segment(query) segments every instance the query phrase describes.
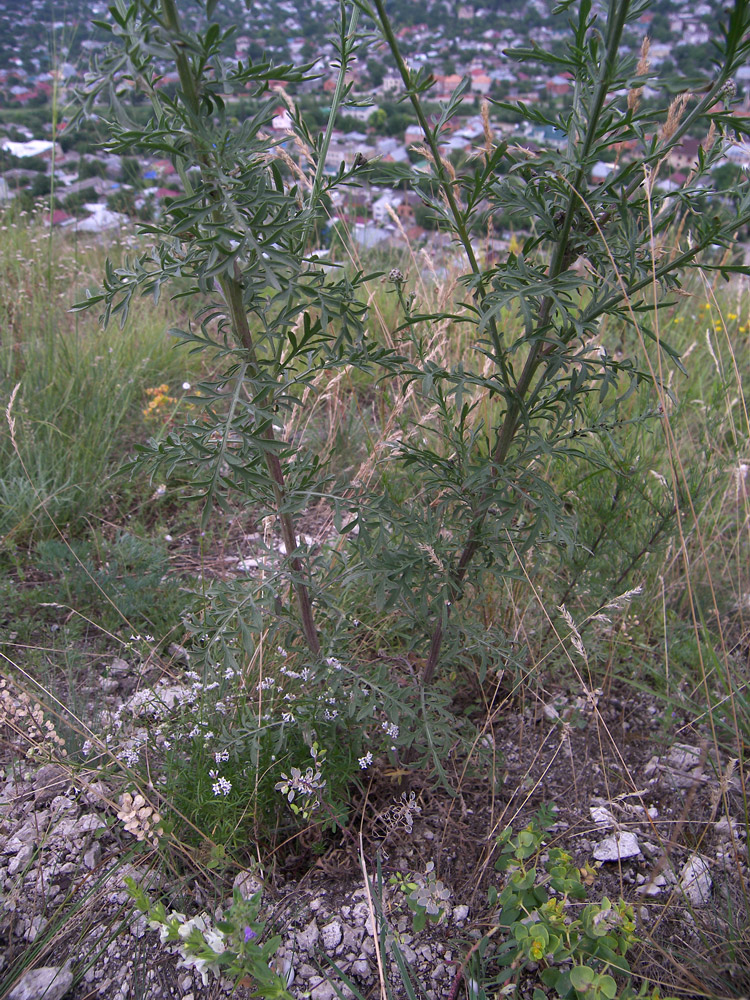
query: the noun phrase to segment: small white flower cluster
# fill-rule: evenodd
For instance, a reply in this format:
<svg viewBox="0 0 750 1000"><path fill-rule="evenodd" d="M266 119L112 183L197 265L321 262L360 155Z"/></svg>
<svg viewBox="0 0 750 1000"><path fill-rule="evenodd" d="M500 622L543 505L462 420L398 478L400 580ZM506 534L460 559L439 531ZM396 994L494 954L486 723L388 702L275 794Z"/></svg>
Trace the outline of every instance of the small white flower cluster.
<svg viewBox="0 0 750 1000"><path fill-rule="evenodd" d="M147 733L139 732L124 742L116 755L119 760L129 767L133 767L140 762L141 748L150 741Z"/></svg>
<svg viewBox="0 0 750 1000"><path fill-rule="evenodd" d="M221 970L218 962L193 953L196 931L205 943L214 953L217 958L227 949L223 933L213 926L211 919L205 912L189 919L183 914L177 911L171 911L164 921L153 919L149 921L149 928L159 931L161 944L167 944L176 932L180 940L172 947L172 951L177 951L182 956L178 964L189 969L194 968L201 978L204 985L208 985L208 971L220 975Z"/></svg>
<svg viewBox="0 0 750 1000"><path fill-rule="evenodd" d="M359 767L362 769L366 769L373 761L373 757L372 753L368 751L364 756L358 759Z"/></svg>
<svg viewBox="0 0 750 1000"><path fill-rule="evenodd" d="M281 674L291 679L300 679L305 682L309 681L312 675L312 671L309 667L305 667L300 671L295 671L286 667L282 664L279 670Z"/></svg>
<svg viewBox="0 0 750 1000"><path fill-rule="evenodd" d="M217 680L206 684L198 672L193 670L185 671L185 677L191 681L190 690L193 696L192 700L194 701L202 694L216 689L220 687L220 682Z"/></svg>
<svg viewBox="0 0 750 1000"><path fill-rule="evenodd" d="M159 840L163 835L162 819L158 812L147 802L143 795L139 793L134 796L129 793L124 793L120 799L120 808L116 816L125 824L125 829L140 841L148 840L154 847L158 846Z"/></svg>
<svg viewBox="0 0 750 1000"><path fill-rule="evenodd" d="M394 741L398 739L399 733L399 727L396 725L385 720L381 723L381 727L386 734Z"/></svg>
<svg viewBox="0 0 750 1000"><path fill-rule="evenodd" d="M232 786L231 781L222 776L219 776L218 771L211 769L213 770L209 770L209 776L213 779L212 790L215 797L221 795L226 796L231 792Z"/></svg>
<svg viewBox="0 0 750 1000"><path fill-rule="evenodd" d="M181 732L172 731L171 735L175 740L188 741L198 738L205 744L215 738L215 734L213 730L202 728L202 724L195 724L188 730ZM163 732L160 726L156 730L156 734L161 745L171 749L171 741L163 738Z"/></svg>
<svg viewBox="0 0 750 1000"><path fill-rule="evenodd" d="M129 767L134 767L140 761L140 745L124 747L117 755L119 760Z"/></svg>

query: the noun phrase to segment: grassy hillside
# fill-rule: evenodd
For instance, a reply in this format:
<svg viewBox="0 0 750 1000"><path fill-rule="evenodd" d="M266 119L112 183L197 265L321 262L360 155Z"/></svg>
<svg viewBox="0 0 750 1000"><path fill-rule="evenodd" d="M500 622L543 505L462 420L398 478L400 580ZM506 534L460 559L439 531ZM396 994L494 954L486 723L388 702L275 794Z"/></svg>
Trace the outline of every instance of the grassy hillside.
<svg viewBox="0 0 750 1000"><path fill-rule="evenodd" d="M171 831L161 859L167 867L197 873L243 866L259 850L269 868L332 849L331 829L363 820L358 805L366 788L381 813L393 790L355 761L368 758L369 732L426 725L431 744L369 754L375 771L414 766L414 779L489 798L503 785L503 757L486 753L486 737L526 710L604 739L598 699L646 700L659 722L659 745L699 743L722 781L718 795L744 803L744 749L750 737L747 654L749 429L742 377L747 373L750 318L746 285L699 276L658 313L659 336L670 342L689 374L663 370L664 394L645 384L622 404L617 420L579 460L571 451L537 463L537 476L565 497L564 541L543 536L519 559L512 558L502 588L479 565L467 581L465 616L483 625L470 633L421 714L403 695L427 653L403 611L372 599L373 570L353 557L327 496L314 497L299 522L326 580L324 613L338 642L327 651L335 668L324 684L300 683L307 662L300 646L267 645L251 592L258 586L275 585L277 529L235 493L205 529L192 487L179 472L169 482L124 470L147 439L163 441L190 417L194 387L211 385L213 355L192 355L165 332L186 323L181 300L139 299L123 328L103 331L93 315L69 312L102 270L104 246L46 230L40 218L5 215L0 226L1 381L5 421L0 431L0 523L2 527L0 644L9 691L38 700L60 740L56 748L13 722L5 701L4 761L10 774L18 751L61 752L72 775L100 771L114 794L157 784L159 808ZM384 388L376 376L344 370L317 378L304 414L282 428L284 440L315 449L337 482L362 483L400 504L419 503L419 481L396 454L400 441L432 440L433 406L420 381ZM425 330L426 340L398 334L397 298L391 284L369 281L368 339L407 354L421 341L425 356L450 369L461 361L467 346L449 320ZM322 813L282 813L276 788L293 763L303 766L312 729L321 748L329 792ZM457 267L433 274L427 257L398 258L406 291L425 314L454 308L462 293ZM192 697L137 719L152 746L146 757L121 706L136 691L163 691L168 684L192 686ZM600 348L634 355L646 369L659 370L664 358L653 343L633 342L639 333L611 323L601 331ZM677 955L706 991L727 996L725 973ZM492 400L479 392L471 419L488 424ZM116 258L133 248L130 234L105 251ZM434 437L435 461L451 461L443 443ZM744 916L732 947L748 947ZM352 662L366 684L354 698ZM502 318L509 336L520 318L509 313ZM657 931L645 968L663 945ZM715 941L705 926L706 963ZM260 641L246 639L244 628L258 628ZM545 788L531 778L532 802ZM674 968L656 973L677 985ZM192 673L185 674L184 649L190 652ZM252 780L251 798L235 792ZM612 736L627 761L631 750Z"/></svg>

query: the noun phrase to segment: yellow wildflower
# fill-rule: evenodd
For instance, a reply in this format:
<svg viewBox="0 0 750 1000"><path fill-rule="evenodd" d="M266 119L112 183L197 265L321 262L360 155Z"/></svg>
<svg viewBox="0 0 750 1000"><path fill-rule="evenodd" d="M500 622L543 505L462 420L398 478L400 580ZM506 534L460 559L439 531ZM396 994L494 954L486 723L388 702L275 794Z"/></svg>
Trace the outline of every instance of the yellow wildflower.
<svg viewBox="0 0 750 1000"><path fill-rule="evenodd" d="M142 410L143 416L147 419L154 419L161 418L166 410L177 405L179 401L169 395L169 386L165 383L155 387L146 388L145 393L151 397L145 409Z"/></svg>

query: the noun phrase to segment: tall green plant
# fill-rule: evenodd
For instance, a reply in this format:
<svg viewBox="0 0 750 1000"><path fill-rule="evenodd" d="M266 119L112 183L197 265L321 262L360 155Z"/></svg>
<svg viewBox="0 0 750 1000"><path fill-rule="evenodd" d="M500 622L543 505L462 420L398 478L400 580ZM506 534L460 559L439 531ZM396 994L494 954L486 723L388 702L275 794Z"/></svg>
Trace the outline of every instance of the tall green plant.
<svg viewBox="0 0 750 1000"><path fill-rule="evenodd" d="M171 157L185 187L156 224L142 228L154 247L123 267L108 266L103 288L83 305L104 304L103 320L125 317L135 292L159 294L164 284L197 302L195 322L175 334L193 350L213 350L225 363L223 374L200 386L202 417L152 447L147 459L157 468L189 467L209 512L233 490L261 513L274 512L284 541L286 577L295 592L299 620L309 654L317 658L322 646L313 613L313 594L333 621L341 598L330 595L331 579L359 594L363 584L380 608L397 607L420 627L410 630L415 647L430 635L422 680L429 685L450 637L450 652L490 664L502 654L504 638L459 610L469 581L505 580L512 560L535 545L575 546L575 524L545 471L554 460L593 461L606 451L587 445L592 435L616 436L623 399L647 382L664 406L663 356L680 367L679 357L660 336L660 310L693 267L744 270L727 259L738 227L750 221L748 186L733 192L735 211L726 219L717 200L707 207L703 178L747 123L732 114L732 76L748 57L749 0L737 0L722 31L714 75L696 95L682 94L669 107L654 109L641 104L642 87L656 83L644 46L639 60L622 47L624 32L646 9L643 0L609 0L605 16L593 14L590 0L560 4L558 15L571 14L568 48L561 56L534 49L510 53L568 71L574 79L573 105L559 122L523 103L498 105L533 125L555 125L566 140L562 151L530 150L494 140L487 115L484 150L459 173L442 156L441 139L469 89L465 79L434 122L424 107L433 81L407 66L383 0L358 0L350 16L342 3L338 37L339 76L327 129L315 138L289 103L299 153L295 161L266 131L277 104L265 95L271 81L299 82L308 70L260 62L229 66L221 56L230 34L213 23L201 31L184 28L173 0L112 5L106 27L117 44L93 73L83 112L109 102L112 150ZM391 271L391 286L405 313L398 349L380 348L368 333L362 276L322 267L309 245L324 197L338 183L356 184L368 167L363 157L331 178L323 172L335 114L350 96L345 75L359 43L357 19L370 17L387 44L424 137L433 177L411 180L466 258L463 301L432 313L418 309L401 271ZM366 489L334 481L314 452L283 432L325 375L349 365L418 395L428 418L405 423L391 452L399 472L374 478ZM297 516L323 496L354 542L345 553L315 558L299 539ZM234 634L250 653L247 622L262 629L280 610L278 584L268 575L232 613ZM482 263L477 236L498 216L519 220L532 231L519 251L492 265ZM698 129L704 136L694 167L679 190L657 184L668 154ZM657 358L608 354L604 340L619 331L634 331L658 345ZM224 96L249 89L255 95L257 112L240 124L231 122ZM147 96L153 115L146 129L131 123L123 96L134 92ZM458 364L435 348L436 331L461 336L467 346ZM614 166L604 183L591 182L591 167L604 157ZM164 72L177 68L174 95L159 86ZM621 144L638 143L641 155L626 160ZM659 408L644 401L640 411L655 417ZM210 23L214 1L199 4Z"/></svg>
<svg viewBox="0 0 750 1000"><path fill-rule="evenodd" d="M325 158L336 113L349 88L343 80L358 43L356 34L357 10L347 26L343 6L339 41L340 75L327 131L315 141L298 115L293 113L294 129L312 163L309 177L298 167L291 177L267 132L277 105L266 94L270 81L292 83L304 80L307 70L261 62L228 66L221 54L234 29L223 32L214 22L203 33L183 28L175 0L148 1L110 6L111 21L100 23L119 43L96 69L83 106L84 114L105 97L116 116L110 123L112 151L170 156L181 178L185 194L171 202L160 223L143 229L153 240L153 249L121 268L108 267L103 291L82 305L104 304L104 323L117 313L123 321L136 291L158 295L164 283L182 281L179 293L201 301L196 328L171 331L195 349L213 349L226 360L226 369L217 381L200 385L205 418L158 446L151 456L154 466L191 465L205 500L204 521L226 490L236 490L277 515L307 646L315 657L321 650L314 619L306 559L295 525L295 516L306 507L317 470L314 455L300 456L278 437L278 419L299 405L302 394L320 372L344 362L363 335L364 306L355 298L362 276L328 275L306 251L323 193L357 173L342 169L333 180L324 177ZM130 87L147 95L154 113L146 128L138 128L130 119L121 97ZM226 110L225 95L249 90L257 100L257 112L235 128ZM163 67L176 67L178 82L174 98L160 89ZM216 2L205 0L199 5L210 19Z"/></svg>
<svg viewBox="0 0 750 1000"><path fill-rule="evenodd" d="M433 586L432 638L422 680L429 683L439 661L452 606L463 596L468 570L478 556L502 575L514 555L542 540L571 544L573 526L566 524L561 501L539 471L550 457L587 461L591 455L585 439L616 429L619 403L643 381L658 383L663 415L662 355L681 368L678 356L659 335L659 312L691 268L748 271L719 255L733 246L736 232L750 220L749 185L733 193L738 210L728 219L716 199L706 212L705 175L722 157L726 144L747 131L746 121L732 114L733 76L750 54L748 0L736 1L715 48L714 73L694 96L684 92L667 108L652 109L640 103L643 86L659 82L643 47L639 61L623 47L623 33L647 8L643 0L609 0L604 19L587 0L558 4L557 15L572 14L567 49L561 56L537 48L509 50L509 57L541 63L575 78L572 108L559 120L525 103L493 103L534 126L554 126L566 140L562 151L526 149L493 140L487 119L484 154L458 177L441 152L442 135L461 108L470 83L465 77L435 122L424 108L434 81L407 65L383 0L362 0L387 43L424 138L439 196L423 195L442 227L464 251L468 269L463 281L470 294L463 322L473 325L474 355L452 368L427 361L413 370L442 421L441 435L454 453L449 461L444 450L435 475L436 456L419 447L403 449L408 463L419 465L430 486L431 510L448 543L437 550L434 563L443 566ZM474 241L497 213L533 230L520 251L491 266L482 266ZM602 340L607 325L636 330L661 348L657 363L608 354ZM668 155L698 129L704 137L689 176L679 189L657 183ZM495 403L490 421L471 420L471 411L481 395ZM406 326L417 329L441 317L417 314L406 299ZM613 165L604 183L591 181L592 165L604 158ZM622 156L622 143L637 142L641 155L631 159ZM592 421L589 398L598 395L598 412Z"/></svg>

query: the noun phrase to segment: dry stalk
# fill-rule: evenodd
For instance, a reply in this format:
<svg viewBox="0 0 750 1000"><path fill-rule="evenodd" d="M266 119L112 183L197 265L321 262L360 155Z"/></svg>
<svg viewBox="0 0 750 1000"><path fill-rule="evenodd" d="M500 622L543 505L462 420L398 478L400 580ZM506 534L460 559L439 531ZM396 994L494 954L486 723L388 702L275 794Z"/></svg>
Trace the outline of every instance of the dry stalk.
<svg viewBox="0 0 750 1000"><path fill-rule="evenodd" d="M667 144L675 134L684 115L688 103L692 96L691 92L685 92L676 97L671 103L668 111L667 118L658 134L659 144ZM644 175L649 202L651 202L652 192L662 166L666 161L669 154L667 153L656 163L653 169L649 169L644 164Z"/></svg>
<svg viewBox="0 0 750 1000"><path fill-rule="evenodd" d="M481 105L481 114L483 127L483 131L485 143L484 150L486 159L488 162L494 152L495 144L495 139L491 125L489 115L489 103L485 98Z"/></svg>
<svg viewBox="0 0 750 1000"><path fill-rule="evenodd" d="M299 149L301 154L306 161L314 170L317 165L316 161L311 149L307 145L293 130L289 133L293 137L295 146ZM284 87L279 87L277 92L289 111L296 113L298 110L293 100Z"/></svg>
<svg viewBox="0 0 750 1000"><path fill-rule="evenodd" d="M437 288L440 289L440 284L434 265L434 260L427 251L426 248L422 247L419 252L419 256L423 261L433 278L434 283Z"/></svg>
<svg viewBox="0 0 750 1000"><path fill-rule="evenodd" d="M308 191L312 191L312 185L308 176L301 168L297 162L289 155L287 151L278 146L275 151L276 156L282 160L290 171L293 176L297 178L304 188ZM290 133L296 142L297 138L294 133ZM299 141L297 144L302 145Z"/></svg>
<svg viewBox="0 0 750 1000"><path fill-rule="evenodd" d="M14 451L18 454L18 447L15 433L16 419L12 412L16 397L22 384L20 382L15 385L12 391L5 411L11 439Z"/></svg>
<svg viewBox="0 0 750 1000"><path fill-rule="evenodd" d="M433 167L435 175L439 176L440 171L439 167L443 169L449 178L452 186L454 185L457 179L456 172L452 164L441 155L438 164L430 148L422 143L416 143L411 148L416 152L423 156ZM441 184L441 197L446 208L449 212L451 207L446 192Z"/></svg>
<svg viewBox="0 0 750 1000"><path fill-rule="evenodd" d="M53 721L44 717L44 712L40 703L31 699L27 692L10 689L7 679L1 679L0 684L0 726L7 726L25 745L25 755L29 758L38 758L51 761L68 756L63 739L58 733Z"/></svg>
<svg viewBox="0 0 750 1000"><path fill-rule="evenodd" d="M359 848L360 860L370 919L373 928L372 935L376 958L380 989L380 1000L388 1000L388 994L386 988L385 975L379 940L375 910L372 898L369 877L366 866L362 834L360 830L359 839Z"/></svg>

